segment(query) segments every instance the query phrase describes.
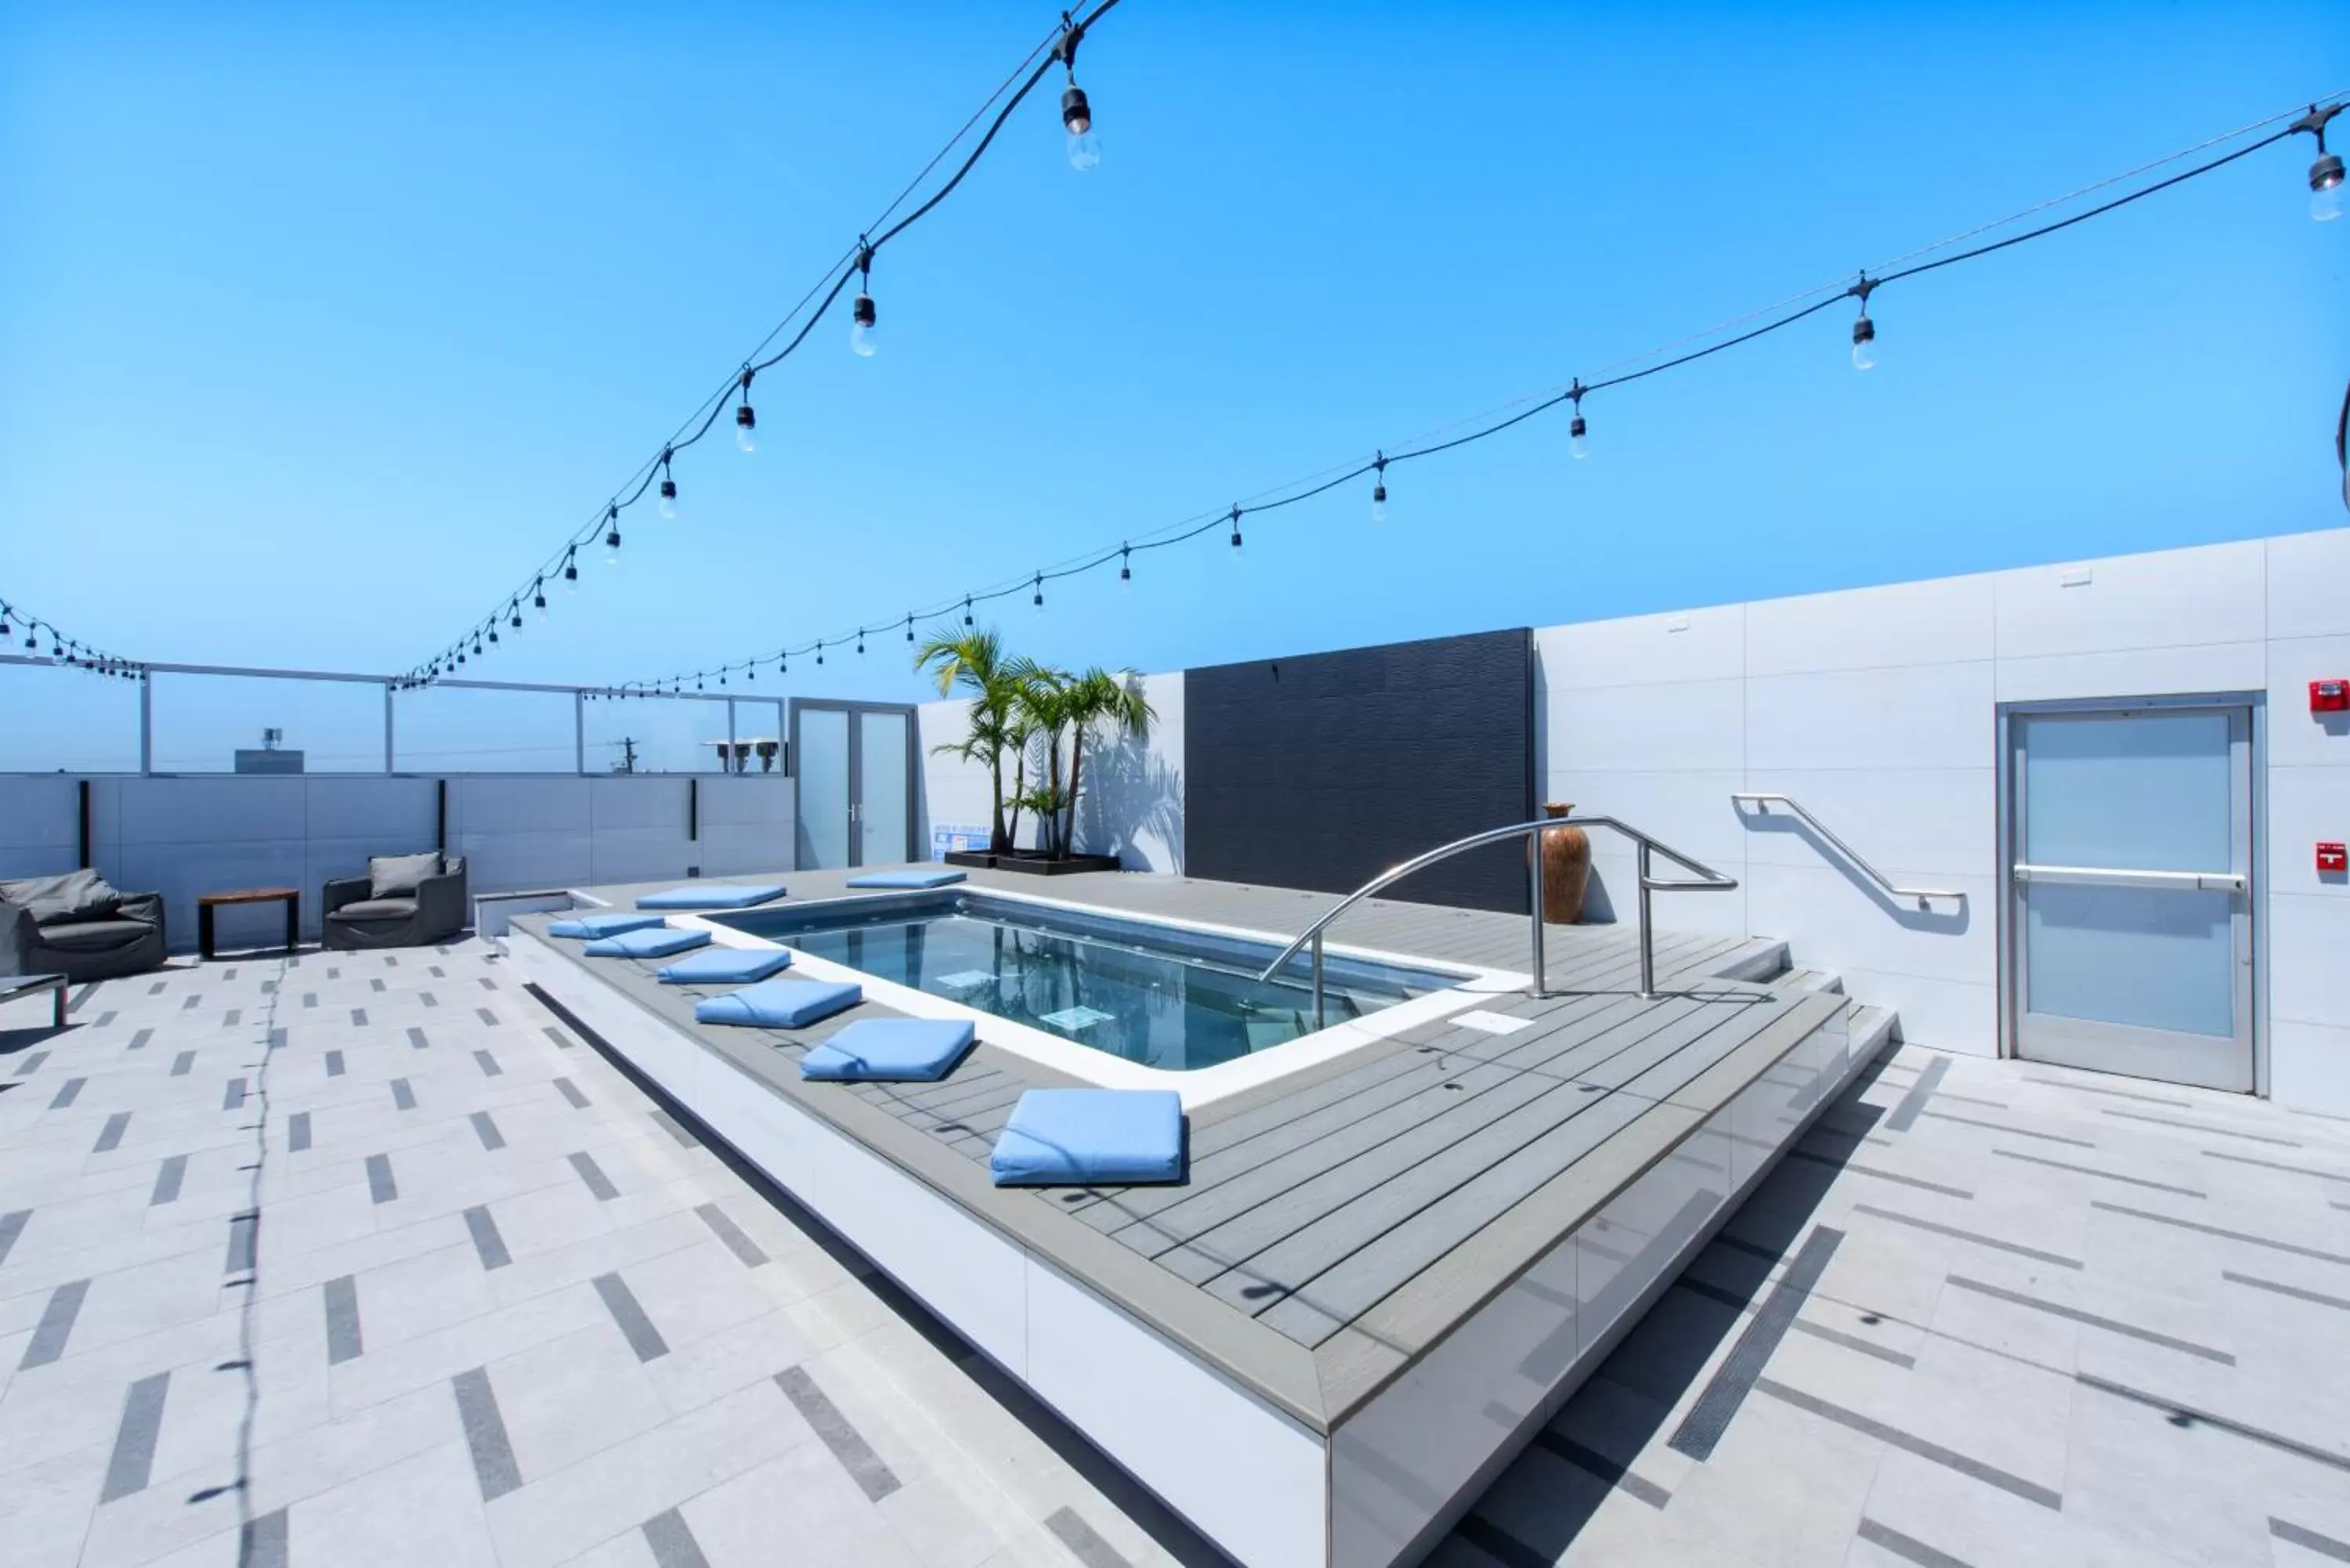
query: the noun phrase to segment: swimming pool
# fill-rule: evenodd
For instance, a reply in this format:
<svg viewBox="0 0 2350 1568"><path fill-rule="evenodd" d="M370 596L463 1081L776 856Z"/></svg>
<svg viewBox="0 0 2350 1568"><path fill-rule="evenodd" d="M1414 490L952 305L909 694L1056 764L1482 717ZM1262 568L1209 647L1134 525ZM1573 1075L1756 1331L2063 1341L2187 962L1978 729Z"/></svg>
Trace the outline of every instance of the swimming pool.
<svg viewBox="0 0 2350 1568"><path fill-rule="evenodd" d="M958 892L861 902L856 909L758 910L720 917L723 923L879 978L947 999L1141 1065L1180 1073L1209 1067L1271 1048L1315 1031L1303 961L1295 981L1260 982L1255 977L1278 950L1272 946L1188 929ZM1336 1025L1458 982L1461 977L1331 956L1326 966L1326 1023Z"/></svg>

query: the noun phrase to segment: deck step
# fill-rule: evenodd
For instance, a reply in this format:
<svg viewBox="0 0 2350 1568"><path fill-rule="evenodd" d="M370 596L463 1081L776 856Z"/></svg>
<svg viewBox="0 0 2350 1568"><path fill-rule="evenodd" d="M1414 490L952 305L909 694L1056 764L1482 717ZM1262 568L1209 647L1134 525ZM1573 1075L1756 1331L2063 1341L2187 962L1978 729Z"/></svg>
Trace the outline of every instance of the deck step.
<svg viewBox="0 0 2350 1568"><path fill-rule="evenodd" d="M1783 994L1825 993L1841 993L1845 988L1841 976L1834 971L1809 970L1790 970L1766 981L1769 988Z"/></svg>
<svg viewBox="0 0 2350 1568"><path fill-rule="evenodd" d="M1788 971L1788 944L1783 940L1755 937L1707 964L1704 978L1755 982L1765 981Z"/></svg>
<svg viewBox="0 0 2350 1568"><path fill-rule="evenodd" d="M1849 1051L1853 1056L1864 1058L1873 1054L1889 1042L1899 1038L1898 1012L1884 1007L1856 1003L1848 1009Z"/></svg>

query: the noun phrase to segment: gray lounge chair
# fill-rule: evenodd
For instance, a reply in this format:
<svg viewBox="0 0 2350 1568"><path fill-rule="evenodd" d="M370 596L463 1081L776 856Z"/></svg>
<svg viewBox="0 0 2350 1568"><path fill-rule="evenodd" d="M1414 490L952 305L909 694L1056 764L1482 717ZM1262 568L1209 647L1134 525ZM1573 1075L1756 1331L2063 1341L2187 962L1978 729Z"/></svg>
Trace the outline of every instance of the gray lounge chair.
<svg viewBox="0 0 2350 1568"><path fill-rule="evenodd" d="M120 894L91 870L84 869L57 876L0 882L0 961L13 973L62 973L74 983L122 976L154 969L166 961L164 905L161 893Z"/></svg>
<svg viewBox="0 0 2350 1568"><path fill-rule="evenodd" d="M323 889L321 942L326 949L349 950L431 945L456 936L465 929L467 919L466 867L463 857L430 857L439 868L411 879L395 869L403 862L411 866L421 857L371 857L369 876L327 881ZM387 874L390 878L390 887L378 887Z"/></svg>

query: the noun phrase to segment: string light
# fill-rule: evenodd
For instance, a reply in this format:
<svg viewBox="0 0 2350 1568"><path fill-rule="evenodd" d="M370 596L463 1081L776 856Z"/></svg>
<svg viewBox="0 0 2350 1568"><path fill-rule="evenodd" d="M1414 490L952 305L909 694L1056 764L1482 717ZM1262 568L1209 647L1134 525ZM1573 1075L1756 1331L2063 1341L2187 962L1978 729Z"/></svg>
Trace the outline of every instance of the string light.
<svg viewBox="0 0 2350 1568"><path fill-rule="evenodd" d="M578 576L576 562L576 545L566 550L562 575L567 593L577 594Z"/></svg>
<svg viewBox="0 0 2350 1568"><path fill-rule="evenodd" d="M1856 370L1865 372L1875 368L1877 362L1875 327L1868 314L1868 299L1877 286L1864 272L1849 293L1859 301L1859 314L1852 328L1852 362Z"/></svg>
<svg viewBox="0 0 2350 1568"><path fill-rule="evenodd" d="M534 597L534 606L543 625L547 619L547 605L544 591L544 578L535 579L533 591Z"/></svg>
<svg viewBox="0 0 2350 1568"><path fill-rule="evenodd" d="M1573 411L1569 426L1571 458L1578 461L1587 458L1587 422L1582 411L1582 400L1588 390L1577 378L1567 395L1571 401Z"/></svg>
<svg viewBox="0 0 2350 1568"><path fill-rule="evenodd" d="M1038 615L1042 614L1044 607L1044 597L1042 591L1043 577L1041 572L1035 576L1034 587L1033 607Z"/></svg>
<svg viewBox="0 0 2350 1568"><path fill-rule="evenodd" d="M747 454L756 451L755 425L756 421L754 410L748 401L748 393L755 371L746 368L740 374L741 398L734 414L735 430L734 441L737 449Z"/></svg>
<svg viewBox="0 0 2350 1568"><path fill-rule="evenodd" d="M1374 456L1373 467L1377 476L1371 498L1371 519L1374 524L1386 523L1388 516L1388 493L1383 478L1388 461L1382 451Z"/></svg>
<svg viewBox="0 0 2350 1568"><path fill-rule="evenodd" d="M1130 556L1130 546L1122 545L1120 550L1120 559L1119 582L1121 589L1129 588L1131 584Z"/></svg>
<svg viewBox="0 0 2350 1568"><path fill-rule="evenodd" d="M862 358L871 358L879 346L875 331L877 318L875 304L868 290L873 251L861 234L856 265L860 279L860 289L852 305L852 327L849 342L852 352Z"/></svg>
<svg viewBox="0 0 2350 1568"><path fill-rule="evenodd" d="M1240 524L1243 509L1236 503L1232 505L1230 515L1230 546L1236 558L1244 546Z"/></svg>
<svg viewBox="0 0 2350 1568"><path fill-rule="evenodd" d="M665 446L660 457L661 475L659 489L659 514L664 520L674 520L679 516L678 489L671 474L672 448Z"/></svg>
<svg viewBox="0 0 2350 1568"><path fill-rule="evenodd" d="M616 504L608 508L607 522L608 527L605 538L608 563L617 565L622 539L618 525L618 508Z"/></svg>
<svg viewBox="0 0 2350 1568"><path fill-rule="evenodd" d="M913 629L914 618L910 611L906 618L905 626L905 641L911 645L915 640Z"/></svg>
<svg viewBox="0 0 2350 1568"><path fill-rule="evenodd" d="M2344 210L2345 182L2345 163L2342 156L2326 151L2325 126L2342 110L2340 103L2322 107L2313 104L2308 114L2294 123L2293 130L2309 132L2315 140L2318 153L2309 171L2310 209L2314 221L2326 222L2338 218Z"/></svg>
<svg viewBox="0 0 2350 1568"><path fill-rule="evenodd" d="M1085 33L1085 25L1075 22L1065 12L1063 33L1054 53L1066 71L1066 84L1061 99L1061 113L1066 133L1066 154L1073 169L1086 172L1098 167L1101 154L1098 138L1093 128L1093 117L1087 93L1074 80L1074 62L1078 46Z"/></svg>

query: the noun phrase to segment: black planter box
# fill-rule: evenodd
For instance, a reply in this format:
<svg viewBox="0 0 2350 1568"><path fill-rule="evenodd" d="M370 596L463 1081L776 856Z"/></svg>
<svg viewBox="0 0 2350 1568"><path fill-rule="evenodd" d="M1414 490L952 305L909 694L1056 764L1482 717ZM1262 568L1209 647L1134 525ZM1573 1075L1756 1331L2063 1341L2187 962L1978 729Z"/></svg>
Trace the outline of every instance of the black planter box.
<svg viewBox="0 0 2350 1568"><path fill-rule="evenodd" d="M1049 857L1034 851L1015 851L1005 855L972 851L949 851L945 857L946 864L961 867L991 869L1047 877L1076 873L1119 871L1121 861L1115 856L1082 855Z"/></svg>

